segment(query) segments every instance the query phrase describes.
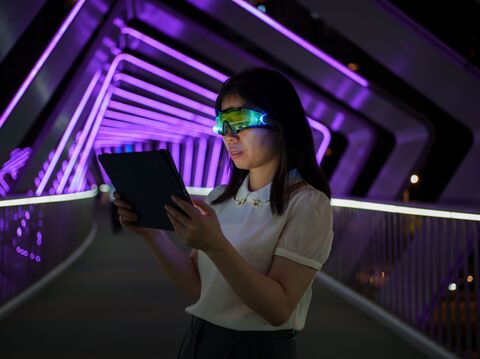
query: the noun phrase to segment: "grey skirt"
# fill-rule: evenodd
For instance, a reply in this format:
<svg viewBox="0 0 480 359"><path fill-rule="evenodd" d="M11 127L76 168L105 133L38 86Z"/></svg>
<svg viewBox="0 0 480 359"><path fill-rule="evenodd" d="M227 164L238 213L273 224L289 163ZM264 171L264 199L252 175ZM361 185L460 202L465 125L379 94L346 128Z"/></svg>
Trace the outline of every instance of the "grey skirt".
<svg viewBox="0 0 480 359"><path fill-rule="evenodd" d="M198 317L192 315L191 321L182 341L178 354L177 359L270 359L298 359L295 337L297 331L292 329L288 330L270 331L239 331L226 328L216 325Z"/></svg>

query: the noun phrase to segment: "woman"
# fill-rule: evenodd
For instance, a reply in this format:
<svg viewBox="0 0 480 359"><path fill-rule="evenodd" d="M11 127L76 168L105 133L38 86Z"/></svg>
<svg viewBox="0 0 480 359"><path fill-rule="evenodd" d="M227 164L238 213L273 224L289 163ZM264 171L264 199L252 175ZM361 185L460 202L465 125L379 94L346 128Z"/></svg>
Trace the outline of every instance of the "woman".
<svg viewBox="0 0 480 359"><path fill-rule="evenodd" d="M172 196L174 201L187 215L166 205L166 210L178 236L184 243L193 248L189 258L174 246L162 231L141 228L133 224L137 218L130 205L115 193L120 221L126 228L144 236L167 276L196 302L185 309L192 317L177 358L297 358L297 351L294 337L299 330L303 329L311 298L311 286L316 273L328 258L333 240L329 185L316 162L312 134L299 98L292 84L281 73L261 68L252 68L232 77L223 84L216 102L216 125L213 130L222 137L231 159L230 166L231 174L229 183L217 186L207 195L206 202L195 200L193 205Z"/></svg>

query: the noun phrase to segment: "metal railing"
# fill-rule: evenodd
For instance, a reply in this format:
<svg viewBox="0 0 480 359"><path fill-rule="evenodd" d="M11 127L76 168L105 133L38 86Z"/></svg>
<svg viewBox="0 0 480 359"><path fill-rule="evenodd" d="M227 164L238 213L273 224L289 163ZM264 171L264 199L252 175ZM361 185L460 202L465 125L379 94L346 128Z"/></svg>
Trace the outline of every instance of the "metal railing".
<svg viewBox="0 0 480 359"><path fill-rule="evenodd" d="M64 195L10 199L0 201L0 309L8 302L34 284L63 261L80 246L91 230L93 217L96 190Z"/></svg>
<svg viewBox="0 0 480 359"><path fill-rule="evenodd" d="M480 215L430 210L423 211L413 207L392 206L359 202L333 199L333 204L335 238L330 256L322 270L354 291L365 296L438 344L463 358L479 358L480 340L480 328L478 322L480 315L479 265Z"/></svg>

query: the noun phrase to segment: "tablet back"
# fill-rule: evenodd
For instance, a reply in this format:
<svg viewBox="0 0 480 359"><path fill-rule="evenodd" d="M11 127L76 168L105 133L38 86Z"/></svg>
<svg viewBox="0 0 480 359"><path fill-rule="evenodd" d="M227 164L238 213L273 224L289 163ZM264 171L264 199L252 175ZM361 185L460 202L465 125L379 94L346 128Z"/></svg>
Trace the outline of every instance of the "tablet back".
<svg viewBox="0 0 480 359"><path fill-rule="evenodd" d="M133 210L139 216L136 224L140 226L168 230L174 230L164 208L165 203L178 208L171 199L171 195L175 194L191 203L191 199L177 170L170 154L167 150L157 150L159 151L138 152L107 154L100 154L98 158L116 190L121 193L122 197L133 205Z"/></svg>

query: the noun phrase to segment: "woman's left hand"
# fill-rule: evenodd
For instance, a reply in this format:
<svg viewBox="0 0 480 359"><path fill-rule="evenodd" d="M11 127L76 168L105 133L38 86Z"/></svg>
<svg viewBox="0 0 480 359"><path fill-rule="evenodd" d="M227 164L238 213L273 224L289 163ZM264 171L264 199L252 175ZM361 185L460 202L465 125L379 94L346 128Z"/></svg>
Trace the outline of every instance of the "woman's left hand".
<svg viewBox="0 0 480 359"><path fill-rule="evenodd" d="M171 206L166 205L165 208L176 233L182 241L189 246L206 252L211 250L215 250L221 248L225 239L222 232L218 218L213 208L201 200L192 199L193 205L186 201L176 196L171 196L174 203L180 207L187 215Z"/></svg>

